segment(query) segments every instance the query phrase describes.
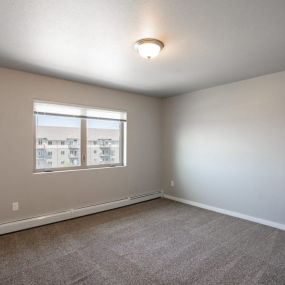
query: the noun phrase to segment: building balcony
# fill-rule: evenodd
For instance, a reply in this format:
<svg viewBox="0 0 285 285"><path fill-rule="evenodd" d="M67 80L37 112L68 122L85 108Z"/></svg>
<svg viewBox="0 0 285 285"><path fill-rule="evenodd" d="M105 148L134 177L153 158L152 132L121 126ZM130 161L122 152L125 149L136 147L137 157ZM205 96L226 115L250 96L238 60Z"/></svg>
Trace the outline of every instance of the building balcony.
<svg viewBox="0 0 285 285"><path fill-rule="evenodd" d="M110 158L110 160L113 156L110 154L102 154L101 153L100 158Z"/></svg>
<svg viewBox="0 0 285 285"><path fill-rule="evenodd" d="M72 145L68 145L68 148L71 149L79 149L80 147L80 145L76 144Z"/></svg>
<svg viewBox="0 0 285 285"><path fill-rule="evenodd" d="M75 154L70 154L67 156L71 159L79 159L79 155L78 154L74 155Z"/></svg>

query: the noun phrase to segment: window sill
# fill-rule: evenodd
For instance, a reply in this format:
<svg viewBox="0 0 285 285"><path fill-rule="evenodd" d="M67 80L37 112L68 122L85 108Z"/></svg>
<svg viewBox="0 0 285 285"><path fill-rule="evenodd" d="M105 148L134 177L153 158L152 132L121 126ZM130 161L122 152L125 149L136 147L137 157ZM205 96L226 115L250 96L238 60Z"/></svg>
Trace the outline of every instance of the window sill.
<svg viewBox="0 0 285 285"><path fill-rule="evenodd" d="M65 169L61 169L45 170L47 171L41 170L35 171L32 173L36 175L41 174L46 174L61 173L70 172L87 171L98 170L109 169L120 168L124 168L128 166L126 165L115 165L113 166L106 166L92 167L92 166L84 168L79 168Z"/></svg>

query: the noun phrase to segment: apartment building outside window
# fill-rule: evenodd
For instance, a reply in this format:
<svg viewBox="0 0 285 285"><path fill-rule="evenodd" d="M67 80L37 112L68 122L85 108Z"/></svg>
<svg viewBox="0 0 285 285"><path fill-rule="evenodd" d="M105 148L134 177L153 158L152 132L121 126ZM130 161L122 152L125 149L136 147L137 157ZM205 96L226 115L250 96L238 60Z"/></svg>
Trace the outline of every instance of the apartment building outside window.
<svg viewBox="0 0 285 285"><path fill-rule="evenodd" d="M125 144L126 146L126 128L127 116L126 112L73 106L54 103L36 102L34 104L35 140L36 141L34 150L35 158L35 172L75 169L94 168L110 166L124 166L126 162Z"/></svg>

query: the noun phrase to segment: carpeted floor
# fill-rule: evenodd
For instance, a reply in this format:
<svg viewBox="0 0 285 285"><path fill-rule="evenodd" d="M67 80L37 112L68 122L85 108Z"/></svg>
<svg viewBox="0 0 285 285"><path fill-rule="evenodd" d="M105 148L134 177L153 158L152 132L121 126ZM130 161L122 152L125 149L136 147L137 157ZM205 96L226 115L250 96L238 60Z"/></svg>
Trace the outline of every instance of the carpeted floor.
<svg viewBox="0 0 285 285"><path fill-rule="evenodd" d="M145 284L225 284L229 285L238 284L285 284L285 232L268 227L194 207L163 199L158 199L152 201L93 215L6 235L0 237L0 284L40 284L92 284L96 285L105 284L130 284L134 285Z"/></svg>

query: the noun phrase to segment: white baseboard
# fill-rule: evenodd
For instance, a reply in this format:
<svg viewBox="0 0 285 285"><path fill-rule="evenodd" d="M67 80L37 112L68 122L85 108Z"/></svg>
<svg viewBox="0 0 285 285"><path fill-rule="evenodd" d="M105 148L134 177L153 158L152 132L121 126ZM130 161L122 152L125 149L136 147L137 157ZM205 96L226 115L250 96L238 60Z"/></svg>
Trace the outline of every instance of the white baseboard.
<svg viewBox="0 0 285 285"><path fill-rule="evenodd" d="M187 204L201 208L216 212L235 217L250 221L268 226L276 228L281 230L285 230L285 224L278 223L263 219L247 215L241 213L223 209L193 201L185 199L170 195L166 194L163 195L164 198Z"/></svg>
<svg viewBox="0 0 285 285"><path fill-rule="evenodd" d="M126 206L153 199L162 197L163 193L161 190L156 192L139 195L116 201L95 205L74 209L52 214L19 220L2 224L0 224L0 235L8 233L26 229L44 225L61 221L78 217L105 211L121 207Z"/></svg>

